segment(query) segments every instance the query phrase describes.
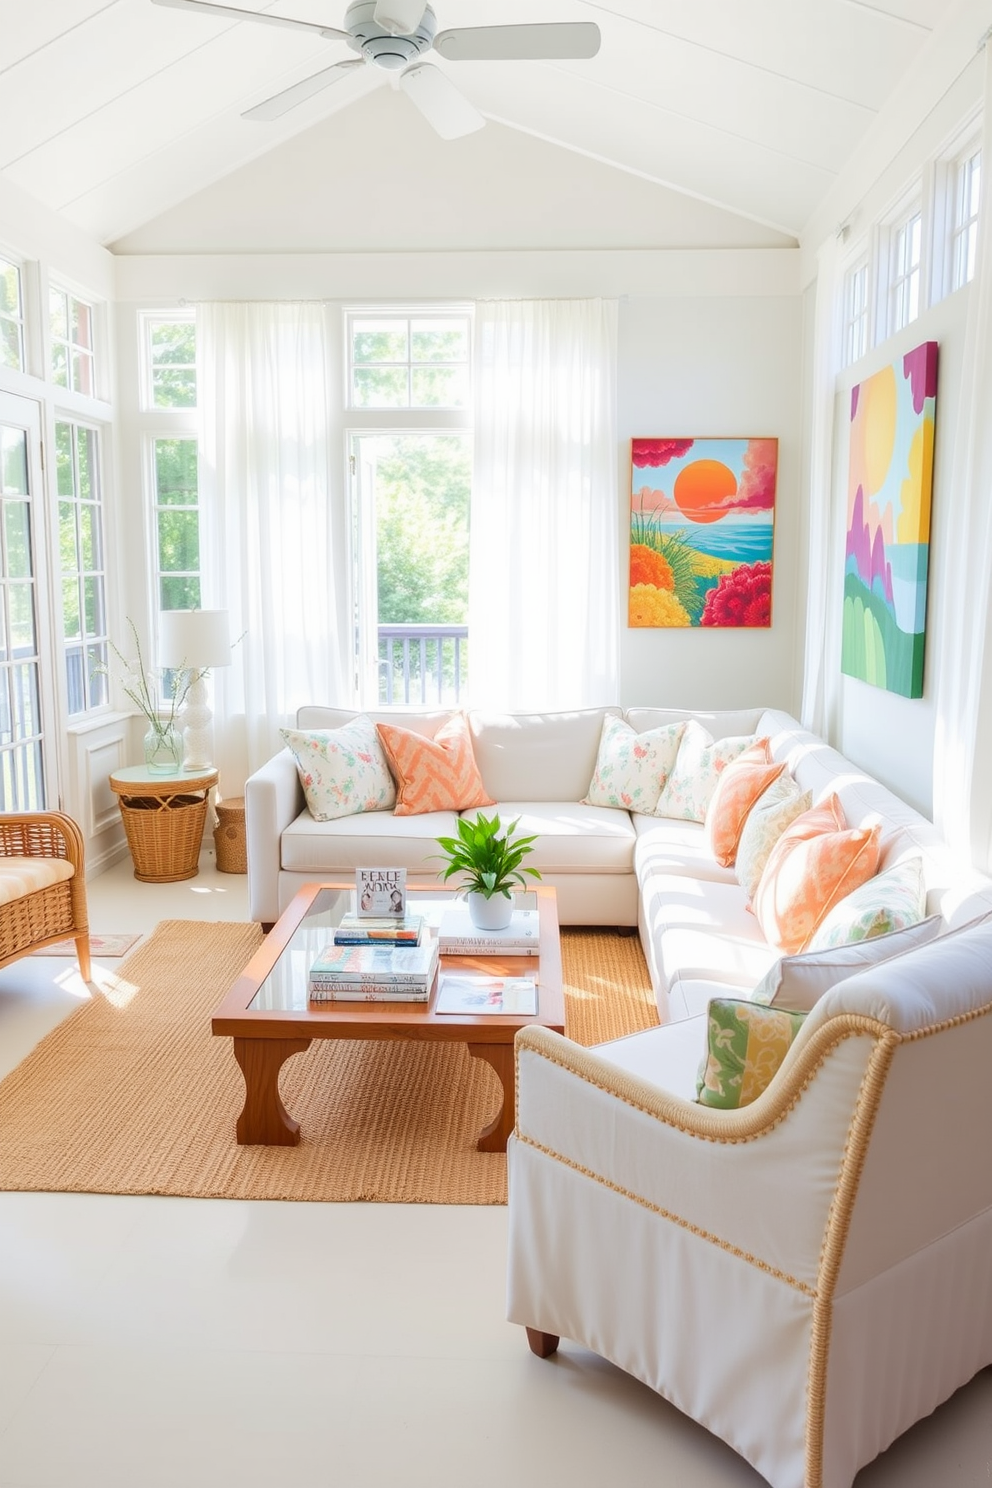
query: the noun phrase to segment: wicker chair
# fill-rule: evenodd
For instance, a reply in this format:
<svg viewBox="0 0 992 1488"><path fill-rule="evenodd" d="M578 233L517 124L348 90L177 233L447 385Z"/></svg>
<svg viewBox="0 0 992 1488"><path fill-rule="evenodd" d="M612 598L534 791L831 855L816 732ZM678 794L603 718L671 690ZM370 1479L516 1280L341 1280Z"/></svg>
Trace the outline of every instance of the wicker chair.
<svg viewBox="0 0 992 1488"><path fill-rule="evenodd" d="M74 820L58 812L0 813L0 968L36 949L70 936L75 940L80 971L84 981L92 977L82 835ZM38 866L31 860L51 860L61 875L56 881L32 889L32 870Z"/></svg>

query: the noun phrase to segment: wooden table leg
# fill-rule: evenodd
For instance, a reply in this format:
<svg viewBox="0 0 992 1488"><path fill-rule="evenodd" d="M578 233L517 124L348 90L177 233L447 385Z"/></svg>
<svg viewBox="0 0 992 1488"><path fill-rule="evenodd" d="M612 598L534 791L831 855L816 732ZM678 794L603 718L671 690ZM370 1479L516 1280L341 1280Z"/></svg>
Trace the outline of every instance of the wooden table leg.
<svg viewBox="0 0 992 1488"><path fill-rule="evenodd" d="M258 1144L296 1146L300 1140L299 1123L289 1115L280 1097L278 1086L279 1072L286 1059L309 1048L311 1039L249 1039L235 1037L233 1041L235 1057L243 1072L246 1089L245 1105L238 1119L236 1130L238 1143L244 1145Z"/></svg>
<svg viewBox="0 0 992 1488"><path fill-rule="evenodd" d="M514 1128L515 1114L515 1072L514 1049L512 1044L486 1044L468 1043L470 1055L488 1062L499 1077L503 1091L502 1105L494 1120L481 1132L477 1145L479 1151L494 1152L506 1152L508 1138Z"/></svg>

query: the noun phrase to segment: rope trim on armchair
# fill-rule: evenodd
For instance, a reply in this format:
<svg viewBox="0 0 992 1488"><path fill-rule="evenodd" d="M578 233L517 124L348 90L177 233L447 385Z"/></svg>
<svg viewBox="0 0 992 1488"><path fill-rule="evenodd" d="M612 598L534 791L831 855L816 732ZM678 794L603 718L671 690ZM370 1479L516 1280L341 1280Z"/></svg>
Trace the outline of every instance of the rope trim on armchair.
<svg viewBox="0 0 992 1488"><path fill-rule="evenodd" d="M516 1133L517 1142L532 1149L593 1181L705 1241L746 1262L773 1278L783 1282L815 1302L817 1295L815 1288L700 1226L620 1185L553 1149Z"/></svg>

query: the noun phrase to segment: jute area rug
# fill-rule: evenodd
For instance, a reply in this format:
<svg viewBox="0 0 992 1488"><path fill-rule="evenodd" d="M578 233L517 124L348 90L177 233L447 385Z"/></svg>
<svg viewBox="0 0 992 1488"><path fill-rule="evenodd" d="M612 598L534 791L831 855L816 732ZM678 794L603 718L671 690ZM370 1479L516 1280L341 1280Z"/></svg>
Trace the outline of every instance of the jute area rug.
<svg viewBox="0 0 992 1488"><path fill-rule="evenodd" d="M209 1017L261 941L257 925L164 921L86 1003L49 1034L0 1085L0 1190L151 1194L212 1198L495 1204L506 1202L506 1156L478 1152L474 1141L497 1109L499 1085L494 1072L460 1045L318 1040L284 1065L280 1086L287 1109L301 1122L302 1140L298 1148L238 1147L233 1130L245 1092L230 1040L212 1036ZM651 1026L658 1018L638 938L579 930L562 932L568 1034L586 1046Z"/></svg>

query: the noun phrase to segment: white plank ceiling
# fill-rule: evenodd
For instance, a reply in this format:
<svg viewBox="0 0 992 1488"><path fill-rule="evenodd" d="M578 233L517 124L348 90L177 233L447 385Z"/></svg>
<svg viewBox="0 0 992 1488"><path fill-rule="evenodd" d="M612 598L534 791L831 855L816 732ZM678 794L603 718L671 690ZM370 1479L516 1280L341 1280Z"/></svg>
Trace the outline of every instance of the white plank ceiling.
<svg viewBox="0 0 992 1488"><path fill-rule="evenodd" d="M602 32L601 51L587 62L449 63L429 54L489 118L797 236L948 11L948 0L497 0L435 0L439 28L544 20L596 21ZM0 0L0 173L103 243L109 243L390 80L379 69L362 69L273 123L244 120L242 110L353 53L314 34L162 8L144 0ZM347 0L234 0L242 6L341 27Z"/></svg>

